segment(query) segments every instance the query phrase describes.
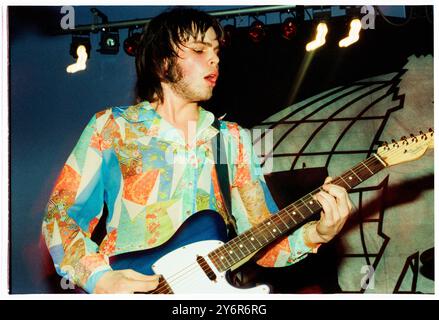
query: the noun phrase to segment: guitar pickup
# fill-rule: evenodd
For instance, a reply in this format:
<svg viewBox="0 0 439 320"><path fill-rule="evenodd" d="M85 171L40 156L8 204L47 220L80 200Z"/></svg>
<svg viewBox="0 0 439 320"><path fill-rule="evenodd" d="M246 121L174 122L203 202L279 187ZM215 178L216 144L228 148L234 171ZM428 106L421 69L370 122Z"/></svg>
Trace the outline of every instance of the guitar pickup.
<svg viewBox="0 0 439 320"><path fill-rule="evenodd" d="M197 259L197 262L204 272L208 278L212 281L216 281L216 279L217 277L215 273L208 264L206 260L201 256L197 256L196 261Z"/></svg>

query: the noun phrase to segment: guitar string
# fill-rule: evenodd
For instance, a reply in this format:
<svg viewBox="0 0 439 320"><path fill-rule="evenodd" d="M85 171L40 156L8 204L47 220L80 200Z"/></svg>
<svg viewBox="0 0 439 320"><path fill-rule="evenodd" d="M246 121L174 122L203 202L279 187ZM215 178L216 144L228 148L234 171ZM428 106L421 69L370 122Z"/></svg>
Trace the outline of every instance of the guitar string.
<svg viewBox="0 0 439 320"><path fill-rule="evenodd" d="M347 185L349 189L354 188L347 183L347 181L352 176L349 171L351 171L358 178L359 182L358 184L369 178L367 176L365 180L358 177L357 173L361 175L360 171L367 172L371 172L372 175L382 169L380 160L372 156L358 164L354 167L333 180L332 183L342 185L341 181L342 182ZM304 205L313 212L321 208L321 207L314 210L310 209L306 204L298 206L294 204L299 201L306 202L312 199L313 192L318 192L323 189L319 188L318 189L303 197L294 203L281 210L279 213L273 216L272 220L277 226L277 222L274 221L274 219L280 220L284 223L280 214L284 210L287 214L291 214L290 210L298 209L299 213L304 207ZM231 241L227 243L227 246L232 248L234 251L238 248L235 243L241 244L241 240L237 239L240 237L236 237ZM391 156L393 152L400 152L399 145L388 150L383 150L380 154L387 154L387 157ZM269 233L259 230L265 234L269 234L273 235L269 228L267 227L266 223L262 223L264 228L269 231ZM412 141L407 143L409 144L418 143L418 136L415 138L408 138ZM284 215L287 217L295 221L295 219L288 215ZM427 142L428 138L427 136L425 141L422 141L423 139L419 138L422 142ZM301 222L307 218L301 214L303 219ZM375 166L371 167L371 164L375 162ZM429 132L431 136L433 136L433 132ZM377 167L378 166L378 170L374 172ZM277 230L282 232L280 234L285 233L280 230ZM406 146L403 143L402 147ZM367 168L363 168L364 165ZM254 229L257 230L257 227Z"/></svg>
<svg viewBox="0 0 439 320"><path fill-rule="evenodd" d="M157 289L152 292L154 293L161 293L166 291L166 293L169 293L169 285L167 285L170 283L174 284L175 285L178 280L185 280L181 278L183 275L180 276L174 275L174 277L175 279L172 279L171 281L171 276L167 282L168 284L166 284L165 282L161 287L155 288ZM189 272L196 268L196 264L192 264L192 268L189 270L188 270ZM203 262L203 264L200 264L202 268L208 264ZM372 167L372 173L374 168L375 167ZM336 180L335 178L333 182L337 181ZM176 276L177 276L176 278L175 277Z"/></svg>
<svg viewBox="0 0 439 320"><path fill-rule="evenodd" d="M185 276L197 268L199 264L202 268L206 266L211 267L206 261L204 256L203 263L193 263L187 266L175 274L170 276L166 282L160 288L160 285L149 293L162 293L169 288L172 289L170 285L171 283L175 285L178 280L185 280L181 278ZM384 168L378 168L378 171L374 172L375 171L371 170L376 168L376 166L372 167L369 167L374 161L377 165L382 163L378 159L372 156L367 159L357 164L356 166L363 164L367 167L362 169L360 167L357 173L359 173L364 170L365 172L371 171L375 174ZM395 147L389 150L385 150L380 153L385 154L386 158L393 157L395 153L399 153L401 150ZM233 239L225 245L213 250L211 253L215 252L227 245L231 244L233 247ZM337 180L340 181L342 176L348 172L348 171L339 176L330 182L336 184ZM265 231L262 230L258 230L258 228L265 224L261 222L261 226L256 226L255 230L260 233ZM291 206L291 205L281 210L282 211ZM187 270L184 274L180 274L185 270ZM417 143L418 141L414 142L411 138L412 142ZM360 182L365 181L360 179ZM216 266L213 260L212 263ZM430 136L433 136L432 132ZM187 271L188 268L192 268ZM302 199L307 196L300 198ZM355 167L351 169L352 171ZM306 206L304 204L302 207ZM227 269L231 267L229 266ZM427 140L424 141L427 142Z"/></svg>
<svg viewBox="0 0 439 320"><path fill-rule="evenodd" d="M350 190L353 187L346 182L352 176L349 171L351 171L358 179L358 184L365 180L365 178L361 179L357 174L357 173L362 176L361 171L366 172L370 172L374 175L378 170L382 169L380 161L372 156L364 161L360 163L355 167L344 173L332 181L332 183L342 185L342 182L347 185ZM291 214L290 210L295 210L301 212L304 207L306 207L312 212L314 212L320 208L313 210L305 204L296 205L298 201L306 202L313 199L312 196L317 192L323 189L319 188L318 189L303 197L294 203L281 210L278 214L274 215L270 220L274 222L276 227L280 219L284 224L281 213L287 212L286 216L293 220L297 223L289 214ZM229 242L229 246L233 248L233 241ZM283 233L280 227L277 227L281 234ZM264 227L269 230L269 229L264 221ZM302 222L306 218L301 214L303 220L298 222ZM371 166L374 161L376 165ZM362 168L362 165L366 167L367 168ZM392 150L398 151L396 148ZM377 167L378 165L378 169L376 172ZM275 221L277 218L278 222Z"/></svg>

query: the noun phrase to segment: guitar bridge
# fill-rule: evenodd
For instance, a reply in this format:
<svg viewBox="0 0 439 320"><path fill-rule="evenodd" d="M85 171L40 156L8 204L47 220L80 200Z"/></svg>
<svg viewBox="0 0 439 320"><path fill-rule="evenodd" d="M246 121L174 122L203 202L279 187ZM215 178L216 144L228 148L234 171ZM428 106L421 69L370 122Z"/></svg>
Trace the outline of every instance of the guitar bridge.
<svg viewBox="0 0 439 320"><path fill-rule="evenodd" d="M197 256L196 260L199 265L205 273L208 278L212 281L216 281L216 279L217 277L215 273L208 264L206 260L201 256Z"/></svg>

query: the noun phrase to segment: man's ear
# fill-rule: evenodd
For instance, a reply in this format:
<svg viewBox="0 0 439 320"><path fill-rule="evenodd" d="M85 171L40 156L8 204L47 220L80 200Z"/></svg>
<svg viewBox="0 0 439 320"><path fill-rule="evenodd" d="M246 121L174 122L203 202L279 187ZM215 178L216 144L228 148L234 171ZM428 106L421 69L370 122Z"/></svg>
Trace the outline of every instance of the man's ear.
<svg viewBox="0 0 439 320"><path fill-rule="evenodd" d="M161 64L161 66L160 71L161 69L160 76L159 74L161 80L166 81L170 80L169 79L168 73L170 64L170 62L169 58L164 58Z"/></svg>

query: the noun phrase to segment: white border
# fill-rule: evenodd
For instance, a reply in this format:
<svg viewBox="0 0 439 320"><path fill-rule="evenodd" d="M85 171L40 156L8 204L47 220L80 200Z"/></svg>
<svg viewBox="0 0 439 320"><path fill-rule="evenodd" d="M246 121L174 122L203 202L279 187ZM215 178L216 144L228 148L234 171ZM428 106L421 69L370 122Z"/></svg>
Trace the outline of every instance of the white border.
<svg viewBox="0 0 439 320"><path fill-rule="evenodd" d="M19 294L9 295L9 262L9 156L9 106L8 87L9 83L8 74L8 54L9 50L8 37L7 5L36 5L34 1L5 1L2 5L0 18L1 22L0 28L1 36L1 58L2 62L0 78L2 87L0 115L1 127L0 145L2 158L0 170L0 179L1 183L0 200L0 299L13 300L109 300L117 299L124 300L209 300L236 300L245 299L252 300L258 304L263 304L264 300L338 300L342 299L365 300L437 300L439 284L435 282L435 294L416 295L412 294L333 294L329 295L313 294L249 295L200 295L196 294L167 296L149 295L94 295L60 294L31 294L25 295ZM111 1L94 0L92 4L88 1L75 1L74 5L200 5L282 5L286 4L307 5L313 5L330 4L325 1L300 1L300 3L292 3L292 1L224 1L220 2L171 0L151 1L128 0L122 4ZM421 3L413 1L379 1L379 5L433 5L434 1L425 1ZM377 1L373 2L365 1L361 2L355 1L337 1L336 5L376 5ZM72 5L72 2L51 0L49 1L39 1L37 5L52 5L57 6ZM434 11L434 35L438 34L437 20L439 16L439 5L434 5ZM438 243L438 220L435 214L435 244ZM434 42L434 52L439 52L437 41ZM435 191L438 186L438 179L435 173ZM434 72L434 83L437 84L437 72ZM435 128L439 130L439 126L435 116ZM434 91L436 98L438 93L435 85ZM437 208L437 201L435 201L435 213ZM435 271L439 268L436 262ZM435 150L435 163L437 158Z"/></svg>

